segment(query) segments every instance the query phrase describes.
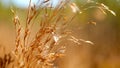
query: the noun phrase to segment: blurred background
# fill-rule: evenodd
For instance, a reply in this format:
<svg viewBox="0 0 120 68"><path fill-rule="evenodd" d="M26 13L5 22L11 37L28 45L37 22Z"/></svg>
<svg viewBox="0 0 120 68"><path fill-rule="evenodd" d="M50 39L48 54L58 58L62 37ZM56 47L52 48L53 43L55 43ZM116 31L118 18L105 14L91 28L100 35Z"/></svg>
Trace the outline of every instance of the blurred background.
<svg viewBox="0 0 120 68"><path fill-rule="evenodd" d="M91 45L84 43L80 45L79 46L73 43L67 43L70 45L67 47L66 56L65 58L61 58L58 63L59 63L60 68L120 68L120 18L120 0L92 0L92 1L105 4L111 10L115 12L116 14L116 16L115 16L111 13L108 11L104 11L107 13L105 14L102 12L97 8L93 8L85 9L91 6L98 6L94 3L90 3L91 0L73 0L77 5L82 13L77 15L73 21L72 21L73 23L69 26L70 28L73 32L75 37L78 37L76 38L92 41L94 44L95 45ZM29 0L0 0L0 46L4 46L5 48L5 53L8 53L14 49L15 42L14 44L15 36L15 32L14 25L12 21L13 16L10 10L10 6L15 7L15 8L19 14L19 15L24 21L25 11L29 3ZM52 0L55 6L57 4L57 0ZM1 57L3 52L1 50L0 55ZM34 0L32 1L35 3L38 1ZM69 12L71 11L67 10L65 11Z"/></svg>

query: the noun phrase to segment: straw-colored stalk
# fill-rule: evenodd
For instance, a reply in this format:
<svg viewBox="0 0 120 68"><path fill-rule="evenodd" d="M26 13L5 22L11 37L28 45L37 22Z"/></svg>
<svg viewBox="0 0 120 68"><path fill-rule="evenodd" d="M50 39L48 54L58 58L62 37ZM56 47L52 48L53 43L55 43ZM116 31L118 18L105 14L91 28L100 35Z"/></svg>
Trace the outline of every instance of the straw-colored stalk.
<svg viewBox="0 0 120 68"><path fill-rule="evenodd" d="M13 52L15 56L16 65L15 63L14 67L17 68L41 68L54 67L54 61L58 58L64 55L65 45L59 45L61 38L65 38L63 37L67 36L66 28L69 23L71 22L75 15L73 13L73 16L68 16L64 14L65 8L68 4L69 6L70 1L68 0L62 1L64 0L60 0L58 5L53 7L49 0L45 0L45 1L41 3L38 5L31 5L31 1L30 0L29 6L27 12L27 16L25 24L25 28L22 26L19 18L17 14L12 10L12 13L13 11L15 18L14 16L14 21L16 32L16 38L15 43L16 41L16 47L14 51ZM30 42L31 36L30 38L32 31L31 31L33 28L33 24L36 24L36 21L32 21L38 18L39 20L39 28L34 36L34 40L33 38Z"/></svg>

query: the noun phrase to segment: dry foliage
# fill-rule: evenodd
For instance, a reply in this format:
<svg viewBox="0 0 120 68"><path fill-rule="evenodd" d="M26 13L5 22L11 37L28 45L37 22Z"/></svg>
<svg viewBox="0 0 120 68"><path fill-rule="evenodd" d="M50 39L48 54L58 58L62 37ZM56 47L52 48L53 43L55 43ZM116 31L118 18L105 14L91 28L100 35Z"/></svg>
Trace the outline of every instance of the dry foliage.
<svg viewBox="0 0 120 68"><path fill-rule="evenodd" d="M67 25L71 22L75 15L67 17L68 16L64 14L65 7L68 5L69 5L70 1L68 0L60 0L58 5L56 6L52 6L52 3L48 0L44 0L44 1L37 5L36 4L32 5L30 0L29 6L27 11L27 15L26 22L23 22L27 25L25 25L25 29L21 24L20 20L17 14L12 10L12 11L14 14L14 21L16 32L16 47L14 51L13 52L15 56L16 65L15 63L14 67L17 68L44 68L55 67L54 61L58 58L64 55L65 45L59 45L61 38L63 38L67 36L69 32L66 31L66 29ZM33 39L30 38L32 31L31 31L33 28L33 24L36 24L36 21L34 21L37 17L39 20L39 25L40 25Z"/></svg>
<svg viewBox="0 0 120 68"><path fill-rule="evenodd" d="M25 23L25 27L22 25L18 15L17 14L17 13L12 10L12 11L14 15L14 20L13 20L15 25L16 33L16 41L15 39L16 45L15 49L13 52L15 56L15 63L13 67L16 68L51 68L56 67L55 64L55 60L62 56L64 56L65 47L67 47L63 44L64 45L59 45L59 44L63 38L64 39L72 41L75 43L80 44L79 42L83 42L94 45L93 44L93 43L89 41L86 41L82 39L76 39L74 36L70 35L68 31L66 29L69 24L70 24L74 17L75 17L76 13L81 13L79 9L75 3L71 3L71 1L67 0L59 0L59 4L58 2L57 6L53 6L50 0L41 0L43 1L39 0L37 4L32 4L30 0L29 6L27 11L26 20L24 23ZM70 6L73 12L73 14L69 16L64 13L65 9L68 6ZM38 24L39 22L39 27L36 31L37 31L34 36L32 34L34 31L32 31L33 27L34 24ZM113 13L115 15L112 11L103 4L101 4L102 8L106 9ZM101 10L101 7L97 7L100 8ZM68 36L69 35L69 38L67 38ZM35 20L39 19L38 20L38 21ZM85 10L88 8L84 9ZM32 36L33 38L30 37Z"/></svg>
<svg viewBox="0 0 120 68"><path fill-rule="evenodd" d="M0 46L1 53L2 51L4 53L3 56L0 56L0 68L7 68L11 66L11 65L14 61L14 60L9 52L7 55L5 52L5 48L2 46Z"/></svg>

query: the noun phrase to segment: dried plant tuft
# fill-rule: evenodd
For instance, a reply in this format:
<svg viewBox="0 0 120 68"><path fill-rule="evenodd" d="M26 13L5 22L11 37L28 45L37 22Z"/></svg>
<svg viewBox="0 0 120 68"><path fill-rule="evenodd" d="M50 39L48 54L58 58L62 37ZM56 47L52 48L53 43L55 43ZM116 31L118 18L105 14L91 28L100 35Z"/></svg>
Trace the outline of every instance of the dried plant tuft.
<svg viewBox="0 0 120 68"><path fill-rule="evenodd" d="M16 47L14 51L13 52L16 58L16 60L15 58L16 64L13 66L16 68L39 68L54 67L54 61L60 57L64 56L65 45L59 45L61 38L65 38L68 34L66 31L67 25L71 22L75 15L74 13L73 16L68 16L64 14L65 8L68 4L71 1L67 0L60 0L58 5L54 7L50 1L51 0L46 0L41 3L38 5L32 5L30 0L29 6L27 12L25 24L25 29L21 24L19 17L12 9L12 11L14 15L14 19L13 20L15 25L16 33L16 38L15 43L16 41ZM33 20L38 19L39 21L39 25L40 25L36 33L33 37L33 39L31 39L31 36L34 31L32 31L33 27L33 24L36 24L36 21Z"/></svg>

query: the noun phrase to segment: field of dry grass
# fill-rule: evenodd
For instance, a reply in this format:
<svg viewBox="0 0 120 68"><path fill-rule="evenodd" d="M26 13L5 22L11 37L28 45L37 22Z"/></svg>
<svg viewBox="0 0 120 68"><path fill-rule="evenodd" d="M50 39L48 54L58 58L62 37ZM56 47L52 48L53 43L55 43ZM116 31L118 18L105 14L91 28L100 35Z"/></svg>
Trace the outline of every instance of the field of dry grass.
<svg viewBox="0 0 120 68"><path fill-rule="evenodd" d="M104 22L108 22L107 18L106 13L107 12L111 13L111 15L116 16L116 14L110 9L102 3L95 3L95 6L90 7L82 9L82 10L79 9L76 3L74 3L69 0L60 0L59 4L55 7L54 8L50 2L49 4L49 0L46 0L38 6L36 5L32 5L30 1L29 6L27 9L15 10L14 8L10 8L12 17L11 20L13 20L13 23L6 23L6 21L0 19L0 68L120 68L119 44L116 40L116 32L113 25ZM94 10L91 14L92 14L95 20L94 21L90 19L91 17L90 15L85 15L85 13L88 13L92 11L85 11L91 8L95 8L93 7L97 7L97 9L92 9ZM87 16L88 16L88 20L83 18ZM42 8L41 5L45 5ZM81 20L83 19L86 21ZM115 46L112 45L117 45Z"/></svg>

